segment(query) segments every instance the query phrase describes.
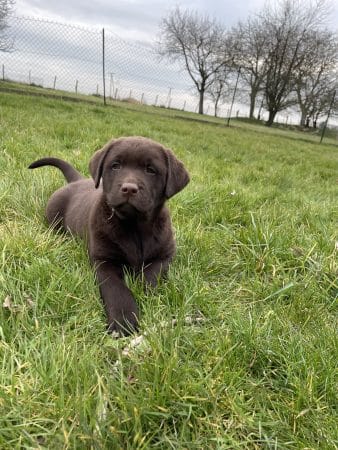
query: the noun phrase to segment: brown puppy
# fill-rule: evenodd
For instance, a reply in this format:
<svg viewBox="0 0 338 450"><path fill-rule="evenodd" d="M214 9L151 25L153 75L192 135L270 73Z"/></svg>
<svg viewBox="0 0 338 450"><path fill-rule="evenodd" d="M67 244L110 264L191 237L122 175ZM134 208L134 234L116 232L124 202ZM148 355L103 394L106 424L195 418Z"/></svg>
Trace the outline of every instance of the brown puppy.
<svg viewBox="0 0 338 450"><path fill-rule="evenodd" d="M138 308L131 292L124 283L123 267L129 268L136 273L142 273L146 282L155 285L160 274L166 271L175 253L175 246L169 213L164 205L165 201L184 188L189 181L189 176L183 165L170 150L149 139L138 137L129 137L112 140L96 152L89 163L89 167L93 180L85 178L65 161L55 158L43 158L31 164L28 168L35 168L47 165L55 166L61 170L69 184L56 191L47 202L46 214L49 223L82 236L88 239L89 256L95 270L108 321L108 330L126 334L137 328Z"/></svg>

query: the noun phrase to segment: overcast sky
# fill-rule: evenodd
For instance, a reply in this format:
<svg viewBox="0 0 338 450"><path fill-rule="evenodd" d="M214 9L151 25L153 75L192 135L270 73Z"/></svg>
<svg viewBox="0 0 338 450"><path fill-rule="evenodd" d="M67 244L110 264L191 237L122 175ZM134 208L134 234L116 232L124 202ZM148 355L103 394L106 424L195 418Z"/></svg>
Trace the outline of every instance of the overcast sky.
<svg viewBox="0 0 338 450"><path fill-rule="evenodd" d="M91 27L106 27L123 37L150 41L156 39L159 31L158 26L161 18L177 5L203 13L207 13L216 18L227 26L235 25L238 20L244 20L252 13L258 10L265 4L267 0L186 0L182 1L172 0L54 0L16 0L15 14L22 16L37 16L63 22L70 22ZM331 27L338 30L338 0L332 0L334 11L332 15Z"/></svg>

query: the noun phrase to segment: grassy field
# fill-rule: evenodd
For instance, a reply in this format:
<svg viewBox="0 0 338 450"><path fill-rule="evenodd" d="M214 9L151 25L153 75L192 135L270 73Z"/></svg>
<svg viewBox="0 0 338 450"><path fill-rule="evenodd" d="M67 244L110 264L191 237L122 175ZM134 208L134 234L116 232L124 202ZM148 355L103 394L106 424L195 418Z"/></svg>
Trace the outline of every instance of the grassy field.
<svg viewBox="0 0 338 450"><path fill-rule="evenodd" d="M234 121L232 127L177 118L162 111L160 115L141 107L133 110L122 105L106 108L96 104L67 103L60 100L1 93L0 110L0 449L338 449L337 414L337 251L337 182L338 152L337 141L320 146L300 133L269 129ZM29 172L28 164L41 156L53 155L66 159L87 175L91 154L110 138L128 135L143 135L154 139L173 149L190 171L191 181L187 188L169 202L176 233L178 252L167 279L155 291L144 293L138 280L127 278L141 309L141 332L147 334L143 344L125 351L132 338L115 340L105 333L105 318L83 241L49 230L43 215L48 196L64 182L61 173L52 167Z"/></svg>

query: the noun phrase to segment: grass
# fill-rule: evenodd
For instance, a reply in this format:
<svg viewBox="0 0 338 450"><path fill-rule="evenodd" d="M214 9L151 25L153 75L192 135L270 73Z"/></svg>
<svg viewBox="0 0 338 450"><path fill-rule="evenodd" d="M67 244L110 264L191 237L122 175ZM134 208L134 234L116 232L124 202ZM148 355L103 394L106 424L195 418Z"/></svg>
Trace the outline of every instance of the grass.
<svg viewBox="0 0 338 450"><path fill-rule="evenodd" d="M333 449L338 447L337 416L337 208L337 143L319 145L296 132L277 130L236 122L229 128L152 112L140 106L118 105L113 108L2 92L0 107L0 362L0 449L103 449L262 449ZM141 135L155 139L172 148L190 170L192 180L187 188L169 202L178 244L178 253L167 278L155 291L144 293L138 281L127 278L142 310L141 331L148 332L144 345L123 353L131 338L116 340L105 334L105 319L84 243L78 239L56 233L48 228L44 216L44 208L50 194L63 183L62 175L51 167L32 172L26 170L29 163L41 156L54 155L68 160L87 175L87 164L93 152L111 137ZM186 317L202 317L204 321L187 323Z"/></svg>

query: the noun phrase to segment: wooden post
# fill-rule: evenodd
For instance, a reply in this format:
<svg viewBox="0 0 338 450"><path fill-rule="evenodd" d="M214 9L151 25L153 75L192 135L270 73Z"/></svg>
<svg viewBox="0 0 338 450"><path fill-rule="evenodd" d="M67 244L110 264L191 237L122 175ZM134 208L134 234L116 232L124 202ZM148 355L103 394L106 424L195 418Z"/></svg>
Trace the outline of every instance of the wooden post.
<svg viewBox="0 0 338 450"><path fill-rule="evenodd" d="M56 87L56 82L57 78L55 75L54 79L53 88L55 91Z"/></svg>

